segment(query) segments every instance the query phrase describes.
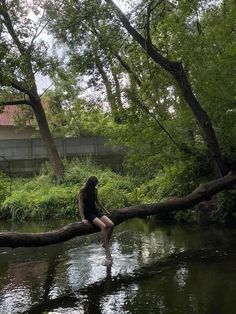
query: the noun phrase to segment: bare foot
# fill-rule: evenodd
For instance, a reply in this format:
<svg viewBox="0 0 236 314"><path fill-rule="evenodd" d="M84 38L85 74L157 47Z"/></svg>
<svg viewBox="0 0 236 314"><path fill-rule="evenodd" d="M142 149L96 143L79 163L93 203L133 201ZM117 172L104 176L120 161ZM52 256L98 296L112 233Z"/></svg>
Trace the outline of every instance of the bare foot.
<svg viewBox="0 0 236 314"><path fill-rule="evenodd" d="M106 257L106 261L107 265L112 265L113 261L112 257L110 256L111 257Z"/></svg>
<svg viewBox="0 0 236 314"><path fill-rule="evenodd" d="M106 255L106 259L110 261L113 261L113 259L111 255Z"/></svg>

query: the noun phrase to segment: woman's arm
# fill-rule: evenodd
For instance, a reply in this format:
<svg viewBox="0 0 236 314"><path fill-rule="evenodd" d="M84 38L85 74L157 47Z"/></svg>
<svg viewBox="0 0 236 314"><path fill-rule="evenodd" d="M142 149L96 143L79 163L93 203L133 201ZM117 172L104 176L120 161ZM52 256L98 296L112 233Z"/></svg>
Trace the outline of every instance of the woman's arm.
<svg viewBox="0 0 236 314"><path fill-rule="evenodd" d="M106 210L102 203L99 201L98 196L98 191L96 188L95 193L95 202L102 210L106 211Z"/></svg>
<svg viewBox="0 0 236 314"><path fill-rule="evenodd" d="M78 199L78 203L79 211L82 221L82 222L87 223L88 223L88 220L85 219L84 214L84 204L82 194L83 193L79 192Z"/></svg>

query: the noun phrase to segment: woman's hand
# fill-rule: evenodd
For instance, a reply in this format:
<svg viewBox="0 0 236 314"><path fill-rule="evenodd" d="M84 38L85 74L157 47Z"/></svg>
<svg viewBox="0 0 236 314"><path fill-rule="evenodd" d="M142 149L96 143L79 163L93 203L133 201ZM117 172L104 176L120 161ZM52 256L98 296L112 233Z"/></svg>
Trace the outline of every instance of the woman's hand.
<svg viewBox="0 0 236 314"><path fill-rule="evenodd" d="M87 219L83 219L82 222L85 224L89 224L89 221Z"/></svg>

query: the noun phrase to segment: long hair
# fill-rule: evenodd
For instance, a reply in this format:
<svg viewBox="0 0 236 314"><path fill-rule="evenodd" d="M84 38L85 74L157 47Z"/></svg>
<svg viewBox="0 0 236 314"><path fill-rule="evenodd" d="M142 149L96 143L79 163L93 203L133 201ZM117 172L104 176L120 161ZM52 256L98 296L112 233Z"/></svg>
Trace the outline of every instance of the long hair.
<svg viewBox="0 0 236 314"><path fill-rule="evenodd" d="M98 180L96 176L90 176L87 180L83 187L81 188L80 192L82 195L83 199L89 199L91 201L95 201L95 188L98 183Z"/></svg>

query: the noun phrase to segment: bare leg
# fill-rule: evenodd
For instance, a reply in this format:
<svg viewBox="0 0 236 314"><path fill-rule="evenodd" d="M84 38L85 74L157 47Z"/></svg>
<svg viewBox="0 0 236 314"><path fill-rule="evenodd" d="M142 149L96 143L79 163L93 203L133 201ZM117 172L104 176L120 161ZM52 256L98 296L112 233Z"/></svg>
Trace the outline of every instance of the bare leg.
<svg viewBox="0 0 236 314"><path fill-rule="evenodd" d="M113 230L114 226L114 224L108 217L104 215L104 217L103 215L100 219L107 227L108 238L108 242L109 242L112 235Z"/></svg>
<svg viewBox="0 0 236 314"><path fill-rule="evenodd" d="M111 260L112 259L109 247L108 235L108 231L107 226L98 218L96 218L91 222L100 229L101 229L101 236L103 244L103 245L105 249L106 258L109 260Z"/></svg>

